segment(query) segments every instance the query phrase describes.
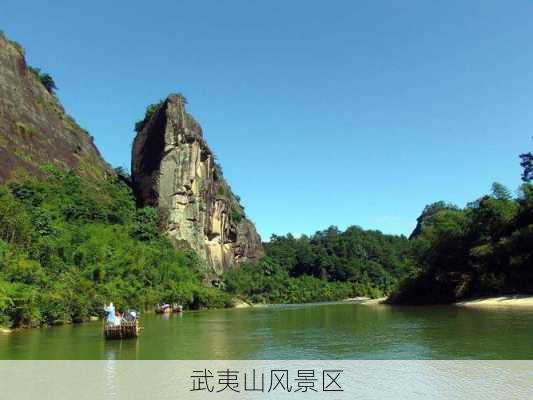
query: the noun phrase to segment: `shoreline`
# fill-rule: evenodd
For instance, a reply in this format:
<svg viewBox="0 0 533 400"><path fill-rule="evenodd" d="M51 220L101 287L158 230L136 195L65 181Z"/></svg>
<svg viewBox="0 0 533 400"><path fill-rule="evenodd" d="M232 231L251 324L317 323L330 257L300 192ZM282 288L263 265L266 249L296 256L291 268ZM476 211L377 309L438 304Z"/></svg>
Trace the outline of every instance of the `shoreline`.
<svg viewBox="0 0 533 400"><path fill-rule="evenodd" d="M455 306L464 307L496 308L501 308L505 307L514 308L529 308L533 309L533 295L524 295L516 294L514 295L506 295L487 297L473 298L454 303Z"/></svg>
<svg viewBox="0 0 533 400"><path fill-rule="evenodd" d="M517 294L512 295L504 295L489 297L485 297L471 298L448 305L460 307L483 308L489 309L492 308L533 309L533 295ZM373 298L361 296L358 297L348 298L337 301L337 303L342 303L362 305L389 305L394 306L394 304L387 303L388 297ZM233 309L251 308L262 308L280 304L273 304L251 303L240 298L233 298ZM0 334L9 334L23 330L50 327L53 326L27 327L8 328L0 326ZM154 314L153 312L145 311L144 314ZM310 303L296 303L299 304L312 304ZM85 323L90 321L79 322Z"/></svg>
<svg viewBox="0 0 533 400"><path fill-rule="evenodd" d="M386 304L388 297L373 298L361 296L356 297L348 298L332 301L324 301L297 303L252 303L242 299L243 298L233 298L233 309L252 308L263 308L275 306L300 305L325 304L335 303L339 304L344 303L352 304L369 305Z"/></svg>
<svg viewBox="0 0 533 400"><path fill-rule="evenodd" d="M373 298L361 296L357 297L349 298L342 300L343 303L348 303L366 305L368 305L387 304L386 301L389 298L387 297Z"/></svg>

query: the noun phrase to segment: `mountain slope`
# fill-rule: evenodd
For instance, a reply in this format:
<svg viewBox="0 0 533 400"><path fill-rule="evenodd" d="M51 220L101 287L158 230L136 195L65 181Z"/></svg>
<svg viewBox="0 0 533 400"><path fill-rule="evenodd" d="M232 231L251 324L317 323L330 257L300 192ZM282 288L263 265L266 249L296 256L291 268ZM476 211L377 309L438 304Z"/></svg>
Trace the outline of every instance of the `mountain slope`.
<svg viewBox="0 0 533 400"><path fill-rule="evenodd" d="M46 163L51 163L62 169L72 169L79 175L92 178L102 178L111 172L111 169L101 156L88 133L77 124L72 117L67 115L57 98L46 89L37 76L27 65L23 50L17 43L10 41L0 31L0 185L19 171L24 171L33 174L41 174L39 166Z"/></svg>

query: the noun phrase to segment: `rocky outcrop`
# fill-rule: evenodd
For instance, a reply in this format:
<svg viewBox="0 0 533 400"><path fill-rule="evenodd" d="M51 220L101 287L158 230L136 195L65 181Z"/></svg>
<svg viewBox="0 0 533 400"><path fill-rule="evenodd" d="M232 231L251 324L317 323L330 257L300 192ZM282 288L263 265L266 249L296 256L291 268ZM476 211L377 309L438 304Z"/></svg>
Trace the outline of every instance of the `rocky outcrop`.
<svg viewBox="0 0 533 400"><path fill-rule="evenodd" d="M458 210L457 206L443 201L437 201L439 202L432 203L426 206L425 207L421 214L417 219L417 224L415 228L409 237L410 240L414 239L422 233L422 229L426 226L431 225L432 221L436 214L442 211L451 210Z"/></svg>
<svg viewBox="0 0 533 400"><path fill-rule="evenodd" d="M203 138L201 126L185 111L185 99L180 95L170 95L166 100L149 108L145 119L137 125L137 135L134 140L132 152L132 177L135 194L140 205L148 205L158 208L164 228L177 248L187 247L196 251L213 269L216 273L220 273L246 260L255 260L262 251L260 238L253 225L245 216L244 209L224 179L212 153Z"/></svg>
<svg viewBox="0 0 533 400"><path fill-rule="evenodd" d="M89 134L85 131L66 113L56 97L47 91L35 73L30 70L26 63L23 49L15 42L9 41L0 31L0 185L19 171L39 174L41 165L49 162L62 169L70 169L83 176L101 178L112 171L104 161L93 143Z"/></svg>

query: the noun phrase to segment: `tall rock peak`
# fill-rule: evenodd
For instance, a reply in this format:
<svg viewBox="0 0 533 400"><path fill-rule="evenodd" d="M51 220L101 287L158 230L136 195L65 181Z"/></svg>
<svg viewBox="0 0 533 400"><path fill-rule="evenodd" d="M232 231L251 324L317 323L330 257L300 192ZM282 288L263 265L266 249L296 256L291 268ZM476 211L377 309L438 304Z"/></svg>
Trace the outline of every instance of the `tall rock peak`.
<svg viewBox="0 0 533 400"><path fill-rule="evenodd" d="M41 165L50 162L60 169L70 169L83 176L99 179L113 173L111 167L103 160L90 135L75 122L73 118L66 114L58 99L46 89L34 70L32 71L27 65L23 49L15 42L8 40L0 31L0 185L20 171L39 174Z"/></svg>
<svg viewBox="0 0 533 400"><path fill-rule="evenodd" d="M203 138L201 126L186 112L184 96L172 93L167 99L148 109L145 119L138 124L132 150L132 177L135 194L140 205L148 205L158 208L165 229L177 248L193 248L218 274L246 260L255 260L262 253L261 240L252 223L246 218L244 209L225 180L212 152Z"/></svg>

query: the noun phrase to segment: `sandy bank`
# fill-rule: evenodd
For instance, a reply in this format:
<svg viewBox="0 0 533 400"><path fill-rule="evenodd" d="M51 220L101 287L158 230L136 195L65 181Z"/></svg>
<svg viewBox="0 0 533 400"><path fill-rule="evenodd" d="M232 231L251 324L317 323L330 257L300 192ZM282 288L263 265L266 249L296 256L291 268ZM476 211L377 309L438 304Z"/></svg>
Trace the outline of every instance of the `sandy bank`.
<svg viewBox="0 0 533 400"><path fill-rule="evenodd" d="M233 307L236 308L248 308L253 306L252 304L245 301L239 298L234 298L232 299L233 303Z"/></svg>
<svg viewBox="0 0 533 400"><path fill-rule="evenodd" d="M459 306L476 307L528 307L533 308L533 295L505 295L503 296L471 299L459 302L454 304Z"/></svg>
<svg viewBox="0 0 533 400"><path fill-rule="evenodd" d="M4 327L0 327L0 333L8 334L12 332L12 330Z"/></svg>
<svg viewBox="0 0 533 400"><path fill-rule="evenodd" d="M374 299L367 297L356 297L352 298L348 298L343 300L343 302L345 302L357 304L367 305L384 304L384 303L387 299L387 297L376 298Z"/></svg>

